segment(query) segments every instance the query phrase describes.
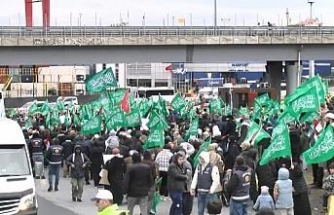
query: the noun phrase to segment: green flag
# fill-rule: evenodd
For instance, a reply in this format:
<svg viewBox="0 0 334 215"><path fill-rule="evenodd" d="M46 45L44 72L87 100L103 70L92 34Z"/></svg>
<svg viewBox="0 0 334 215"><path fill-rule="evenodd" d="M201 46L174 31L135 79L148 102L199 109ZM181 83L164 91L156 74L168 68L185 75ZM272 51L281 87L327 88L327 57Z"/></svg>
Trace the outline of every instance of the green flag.
<svg viewBox="0 0 334 215"><path fill-rule="evenodd" d="M57 100L56 105L58 113L59 112L63 111L65 108L63 100Z"/></svg>
<svg viewBox="0 0 334 215"><path fill-rule="evenodd" d="M266 149L265 150L262 156L260 161L260 165L264 165L275 159L280 157L291 156L291 153L290 140L288 127L285 124L281 123L274 128L271 142L270 146Z"/></svg>
<svg viewBox="0 0 334 215"><path fill-rule="evenodd" d="M110 116L109 115L106 122L106 126L109 131L113 129L116 130L119 128L123 128L126 127L126 118L124 112L118 108L113 112L112 112Z"/></svg>
<svg viewBox="0 0 334 215"><path fill-rule="evenodd" d="M145 143L144 148L146 149L155 148L159 148L163 147L164 143L164 131L162 127L160 126L155 126L155 127L151 129L148 137Z"/></svg>
<svg viewBox="0 0 334 215"><path fill-rule="evenodd" d="M181 93L177 93L172 100L171 103L172 108L176 111L180 111L182 108L186 106L186 103L180 94Z"/></svg>
<svg viewBox="0 0 334 215"><path fill-rule="evenodd" d="M278 122L284 123L282 124L287 124L297 120L298 119L298 115L293 111L292 107L288 106L280 116L279 115Z"/></svg>
<svg viewBox="0 0 334 215"><path fill-rule="evenodd" d="M168 123L166 120L165 115L164 117L161 113L160 115L156 110L153 110L150 115L149 120L147 124L147 126L151 129L157 126L158 125L160 125L163 130L168 131L169 128Z"/></svg>
<svg viewBox="0 0 334 215"><path fill-rule="evenodd" d="M250 122L249 130L248 128L247 134L245 139L247 142L251 142L254 138L257 132L259 131L260 127L257 123L252 120Z"/></svg>
<svg viewBox="0 0 334 215"><path fill-rule="evenodd" d="M196 117L193 119L192 120L190 124L190 126L186 134L184 139L187 140L189 140L189 138L194 136L197 137L198 133L199 119L200 118Z"/></svg>
<svg viewBox="0 0 334 215"><path fill-rule="evenodd" d="M196 153L193 159L193 167L197 168L196 167L198 166L199 162L199 155L203 152L207 151L209 146L210 146L211 142L211 138L208 138L200 147L198 151Z"/></svg>
<svg viewBox="0 0 334 215"><path fill-rule="evenodd" d="M319 119L320 115L319 112L310 112L306 113L302 116L301 117L299 121L299 122L303 123L305 122L309 123L313 123L315 119Z"/></svg>
<svg viewBox="0 0 334 215"><path fill-rule="evenodd" d="M51 108L48 102L48 100L46 100L42 106L41 109L41 113L43 116L47 116L47 114L51 112Z"/></svg>
<svg viewBox="0 0 334 215"><path fill-rule="evenodd" d="M134 108L133 107L130 113L125 115L126 119L126 126L129 127L133 127L140 126L141 124L141 119L140 112L138 107Z"/></svg>
<svg viewBox="0 0 334 215"><path fill-rule="evenodd" d="M117 87L118 84L111 67L110 67L95 74L91 77L85 80L85 83L87 92L93 93L97 93L102 91L110 87Z"/></svg>
<svg viewBox="0 0 334 215"><path fill-rule="evenodd" d="M290 102L289 105L295 113L299 114L305 112L315 112L319 110L320 108L320 100L319 100L317 92L313 89L308 89L310 90L305 91L305 93Z"/></svg>
<svg viewBox="0 0 334 215"><path fill-rule="evenodd" d="M28 111L28 114L31 116L35 115L36 113L40 113L40 110L37 105L35 101L30 107Z"/></svg>
<svg viewBox="0 0 334 215"><path fill-rule="evenodd" d="M145 118L147 115L151 107L147 99L145 98L141 100L139 104L139 108L140 112L142 118Z"/></svg>
<svg viewBox="0 0 334 215"><path fill-rule="evenodd" d="M101 130L101 122L102 120L100 116L94 116L96 117L92 117L89 121L84 122L81 129L82 134L87 135L99 134Z"/></svg>
<svg viewBox="0 0 334 215"><path fill-rule="evenodd" d="M223 107L222 100L221 100L217 98L213 98L215 99L211 99L209 103L209 110L211 114L215 114L222 115L223 109L222 109Z"/></svg>
<svg viewBox="0 0 334 215"><path fill-rule="evenodd" d="M303 153L303 156L307 164L315 164L325 162L329 160L333 157L334 153L334 139L333 128L330 124L323 132L321 132L320 136L316 141L313 147L312 147Z"/></svg>

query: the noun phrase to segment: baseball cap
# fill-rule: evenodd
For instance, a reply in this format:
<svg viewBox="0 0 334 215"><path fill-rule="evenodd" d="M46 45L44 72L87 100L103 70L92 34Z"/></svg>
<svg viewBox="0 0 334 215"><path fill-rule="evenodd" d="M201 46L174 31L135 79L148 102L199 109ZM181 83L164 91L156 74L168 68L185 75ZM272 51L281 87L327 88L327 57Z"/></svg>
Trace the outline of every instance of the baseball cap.
<svg viewBox="0 0 334 215"><path fill-rule="evenodd" d="M113 200L113 194L108 190L98 190L98 191L95 197L91 199L92 201L101 200Z"/></svg>

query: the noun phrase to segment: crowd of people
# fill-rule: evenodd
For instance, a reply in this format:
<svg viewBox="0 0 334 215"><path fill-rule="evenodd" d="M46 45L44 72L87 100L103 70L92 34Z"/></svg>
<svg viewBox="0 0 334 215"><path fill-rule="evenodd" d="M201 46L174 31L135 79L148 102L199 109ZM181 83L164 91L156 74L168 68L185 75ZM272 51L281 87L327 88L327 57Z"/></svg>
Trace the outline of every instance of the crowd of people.
<svg viewBox="0 0 334 215"><path fill-rule="evenodd" d="M263 139L256 147L245 140L249 126L249 115L240 115L240 126L236 125L235 115L221 116L198 111L199 120L199 134L188 139L183 139L189 126L189 121L180 119L172 113L169 122L169 131L165 133L165 139L162 148L145 149L144 144L147 139L149 132L138 127L127 129L122 128L116 131L104 132L90 136L81 135L79 127L58 126L57 130L52 131L43 128L43 121L38 119L32 127L24 131L31 155L35 177L40 178L45 177L44 165L48 167L49 192L59 190L60 171L62 167L62 177L71 177L72 192L71 196L73 202L81 202L85 184L89 184L92 180L95 187L100 188L94 200L98 208L100 215L106 214L110 215L124 213L133 214L134 206L139 205L141 215L158 214L167 214L156 209L156 204L160 201L171 201L169 215L188 215L192 214L194 198L197 198L197 207L198 215L211 214L220 214L223 207L229 207L230 215L245 215L250 209L250 202L257 214L304 215L312 215L309 198L308 187L304 177L305 167L301 155L314 142L312 125L289 125L292 156L275 160L263 166L259 164L259 157L270 144L270 138ZM328 195L334 195L334 164L330 161L325 164L313 165L314 184L318 187L325 189L323 205L326 211ZM324 105L321 111L321 122L323 127L334 125L334 114ZM270 134L277 118L273 117L265 120L263 129ZM127 212L118 210L118 206L127 204ZM325 169L329 171L329 176L323 181ZM201 148L205 143L210 143L206 151Z"/></svg>

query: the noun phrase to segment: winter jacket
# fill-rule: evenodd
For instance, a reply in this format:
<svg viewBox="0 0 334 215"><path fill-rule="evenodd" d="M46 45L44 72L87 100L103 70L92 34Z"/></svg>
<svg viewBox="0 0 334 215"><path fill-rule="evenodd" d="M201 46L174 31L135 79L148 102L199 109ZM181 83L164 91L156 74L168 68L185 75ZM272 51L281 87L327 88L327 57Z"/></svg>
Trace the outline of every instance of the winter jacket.
<svg viewBox="0 0 334 215"><path fill-rule="evenodd" d="M174 191L181 192L185 191L187 177L183 167L181 166L177 166L173 161L169 166L168 170L168 174L167 187L169 191Z"/></svg>
<svg viewBox="0 0 334 215"><path fill-rule="evenodd" d="M285 168L283 167L279 169L278 174L278 179L275 184L274 193L274 198L276 201L276 205L274 206L278 209L288 209L293 208L294 204L292 195L293 191L292 182L289 178L289 171Z"/></svg>
<svg viewBox="0 0 334 215"><path fill-rule="evenodd" d="M82 152L76 153L76 149L80 149L81 151L81 147L80 145L76 145L74 149L74 153L67 158L67 163L68 165L72 165L74 166L71 172L71 178L76 179L80 179L84 178L84 171L85 167L89 164L90 161L88 157L84 154Z"/></svg>
<svg viewBox="0 0 334 215"><path fill-rule="evenodd" d="M138 163L134 163L130 165L125 175L123 192L129 196L127 197L143 197L148 196L148 192L152 185L152 177L150 167L146 164L140 162Z"/></svg>
<svg viewBox="0 0 334 215"><path fill-rule="evenodd" d="M270 193L261 193L261 195L259 195L256 201L256 202L253 207L255 210L268 209L273 210L275 209L275 205L274 202L272 198L269 194Z"/></svg>
<svg viewBox="0 0 334 215"><path fill-rule="evenodd" d="M323 184L323 189L325 190L325 194L330 195L334 195L334 174L331 174L325 178Z"/></svg>
<svg viewBox="0 0 334 215"><path fill-rule="evenodd" d="M124 159L122 155L118 154L119 155L113 155L111 159L106 162L105 168L108 172L108 180L110 184L117 183L117 184L121 184L122 180L124 179L125 169L126 169Z"/></svg>

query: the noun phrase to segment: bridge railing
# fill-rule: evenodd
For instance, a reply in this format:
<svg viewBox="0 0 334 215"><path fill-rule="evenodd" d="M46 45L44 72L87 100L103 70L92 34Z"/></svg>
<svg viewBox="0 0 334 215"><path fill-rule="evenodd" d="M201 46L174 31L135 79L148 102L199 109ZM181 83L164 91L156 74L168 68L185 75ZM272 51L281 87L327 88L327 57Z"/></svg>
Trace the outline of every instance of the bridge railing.
<svg viewBox="0 0 334 215"><path fill-rule="evenodd" d="M292 27L278 27L256 26L226 26L222 27L204 26L184 26L180 27L162 26L85 26L81 27L75 26L67 26L51 27L47 29L40 27L29 28L16 26L2 26L0 29L0 37L57 37L55 38L64 37L144 37L179 37L196 36L200 37L215 36L232 36L230 37L239 36L249 37L264 36L276 36L280 37L289 36L295 36L299 37L304 36L334 36L334 27L329 27L325 26L319 27L304 27L300 26Z"/></svg>

